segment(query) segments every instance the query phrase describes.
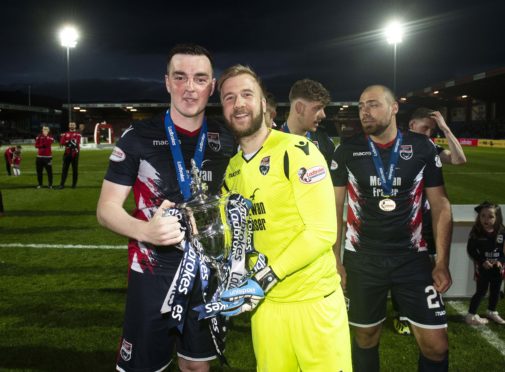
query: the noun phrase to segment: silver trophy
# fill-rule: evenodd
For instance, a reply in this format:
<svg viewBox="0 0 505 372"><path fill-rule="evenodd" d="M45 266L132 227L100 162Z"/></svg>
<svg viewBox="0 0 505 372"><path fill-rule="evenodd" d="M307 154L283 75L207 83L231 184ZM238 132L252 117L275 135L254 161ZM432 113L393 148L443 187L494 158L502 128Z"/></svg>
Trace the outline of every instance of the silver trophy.
<svg viewBox="0 0 505 372"><path fill-rule="evenodd" d="M191 170L192 178L191 185L192 197L189 201L179 205L177 207L182 213L188 228L188 237L193 243L196 249L203 249L203 254L210 265L220 273L220 263L229 256L230 246L227 242L227 235L230 230L225 218L225 209L227 201L226 196L220 197L208 194L208 188L206 183L202 181L199 170L193 158L191 161Z"/></svg>

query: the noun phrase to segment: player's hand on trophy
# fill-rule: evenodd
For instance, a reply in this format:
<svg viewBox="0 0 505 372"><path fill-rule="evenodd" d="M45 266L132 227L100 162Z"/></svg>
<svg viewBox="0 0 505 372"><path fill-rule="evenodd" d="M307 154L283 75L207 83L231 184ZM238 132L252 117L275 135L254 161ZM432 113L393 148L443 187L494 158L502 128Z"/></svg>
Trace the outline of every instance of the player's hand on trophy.
<svg viewBox="0 0 505 372"><path fill-rule="evenodd" d="M240 304L234 308L222 312L220 313L226 316L234 316L246 311L252 311L264 297L267 292L278 282L278 278L273 271L270 266L269 266L257 272L253 277L248 279L237 287L226 290L222 293L220 297L222 301Z"/></svg>
<svg viewBox="0 0 505 372"><path fill-rule="evenodd" d="M177 216L169 215L164 215L166 210L175 207L175 203L171 202L168 200L164 200L152 218L147 222L145 234L148 238L144 241L157 245L174 245L181 242L184 238L185 232L181 230L181 225Z"/></svg>

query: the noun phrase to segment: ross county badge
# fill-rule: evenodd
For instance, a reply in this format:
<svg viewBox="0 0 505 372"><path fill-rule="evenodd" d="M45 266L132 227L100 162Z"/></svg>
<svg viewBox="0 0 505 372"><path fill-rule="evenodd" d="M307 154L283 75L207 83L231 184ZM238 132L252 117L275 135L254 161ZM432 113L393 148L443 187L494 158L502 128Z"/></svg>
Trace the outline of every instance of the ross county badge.
<svg viewBox="0 0 505 372"><path fill-rule="evenodd" d="M270 156L266 156L261 160L259 168L260 172L262 175L266 175L269 171L270 167Z"/></svg>
<svg viewBox="0 0 505 372"><path fill-rule="evenodd" d="M413 152L412 145L401 145L400 148L399 154L402 159L405 160L409 160L412 158L413 154Z"/></svg>
<svg viewBox="0 0 505 372"><path fill-rule="evenodd" d="M217 152L220 150L221 146L219 134L220 133L208 132L207 135L208 144L212 151Z"/></svg>
<svg viewBox="0 0 505 372"><path fill-rule="evenodd" d="M127 341L124 339L123 339L121 348L120 353L122 359L126 361L129 361L131 358L132 348L132 344Z"/></svg>

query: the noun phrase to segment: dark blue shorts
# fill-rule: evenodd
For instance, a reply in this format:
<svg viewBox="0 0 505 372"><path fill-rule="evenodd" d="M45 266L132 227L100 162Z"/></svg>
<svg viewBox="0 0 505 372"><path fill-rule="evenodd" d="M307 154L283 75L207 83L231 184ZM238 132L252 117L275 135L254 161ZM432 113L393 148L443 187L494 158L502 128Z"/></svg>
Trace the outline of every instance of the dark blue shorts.
<svg viewBox="0 0 505 372"><path fill-rule="evenodd" d="M176 329L168 329L168 314L161 314L160 310L175 273L168 275L158 274L154 275L149 272L142 274L130 269L123 332L117 358L117 371L155 371L163 369L171 363L175 347L179 356L188 360L203 361L215 359L216 353L209 328L209 322L205 320L198 321L198 313L191 309L201 303L201 292L200 281L196 279L190 300L182 334Z"/></svg>
<svg viewBox="0 0 505 372"><path fill-rule="evenodd" d="M447 324L446 312L442 297L434 288L432 276L432 264L427 252L413 253L392 257L357 253L346 250L344 254L344 264L347 275L346 295L349 300L349 323L357 327L371 327L381 323L386 319L387 296L390 290L398 304L402 320L407 320L417 326L430 329L445 328Z"/></svg>

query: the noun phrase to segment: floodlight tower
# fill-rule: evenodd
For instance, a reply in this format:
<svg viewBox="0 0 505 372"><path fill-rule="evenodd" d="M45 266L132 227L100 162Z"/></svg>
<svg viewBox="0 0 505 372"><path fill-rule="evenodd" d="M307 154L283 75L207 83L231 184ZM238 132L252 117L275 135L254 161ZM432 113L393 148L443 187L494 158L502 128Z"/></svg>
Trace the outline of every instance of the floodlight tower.
<svg viewBox="0 0 505 372"><path fill-rule="evenodd" d="M403 38L403 28L401 23L397 21L392 21L386 26L385 30L385 34L388 44L392 44L394 46L393 69L393 91L396 95L397 67L397 45L402 42Z"/></svg>
<svg viewBox="0 0 505 372"><path fill-rule="evenodd" d="M67 25L60 30L59 35L60 41L62 46L66 48L67 73L67 93L68 115L68 122L71 123L71 114L72 112L70 96L70 48L74 48L77 44L77 40L79 36L77 29L73 26Z"/></svg>

